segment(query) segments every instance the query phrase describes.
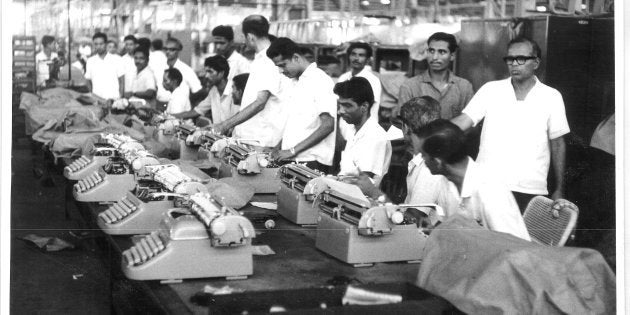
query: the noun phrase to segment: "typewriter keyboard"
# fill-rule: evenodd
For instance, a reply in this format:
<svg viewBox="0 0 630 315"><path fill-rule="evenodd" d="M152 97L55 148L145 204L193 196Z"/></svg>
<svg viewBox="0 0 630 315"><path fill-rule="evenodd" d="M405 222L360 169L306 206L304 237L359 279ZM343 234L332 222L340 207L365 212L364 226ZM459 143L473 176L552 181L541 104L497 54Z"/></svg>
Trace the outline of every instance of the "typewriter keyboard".
<svg viewBox="0 0 630 315"><path fill-rule="evenodd" d="M100 183L104 181L103 177L97 172L94 172L94 173L83 179L78 181L74 186L75 191L79 192L83 192L87 191L91 189Z"/></svg>
<svg viewBox="0 0 630 315"><path fill-rule="evenodd" d="M65 168L69 170L69 174L70 173L76 172L84 168L92 162L93 161L89 158L85 156L81 156L76 160L69 165L65 167Z"/></svg>
<svg viewBox="0 0 630 315"><path fill-rule="evenodd" d="M122 253L123 256L128 266L140 265L146 262L152 258L157 255L165 249L165 243L157 230L148 235L143 238L133 246Z"/></svg>
<svg viewBox="0 0 630 315"><path fill-rule="evenodd" d="M114 204L106 210L102 212L98 215L99 219L103 221L108 224L116 223L124 219L128 216L136 211L138 207L135 203L126 197L123 197L121 200Z"/></svg>

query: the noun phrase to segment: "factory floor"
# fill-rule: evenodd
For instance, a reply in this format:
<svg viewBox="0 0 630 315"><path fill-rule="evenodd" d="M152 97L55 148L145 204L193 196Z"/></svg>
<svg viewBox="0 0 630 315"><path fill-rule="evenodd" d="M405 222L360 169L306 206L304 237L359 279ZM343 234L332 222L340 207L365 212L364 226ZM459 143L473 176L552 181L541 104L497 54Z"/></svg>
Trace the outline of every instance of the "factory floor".
<svg viewBox="0 0 630 315"><path fill-rule="evenodd" d="M110 314L109 266L105 266L88 232L79 230L77 221L78 215L73 203L69 204L69 218L66 217L64 206L64 189L61 175L53 174L49 176L45 173L43 152L38 148L34 148L24 134L23 118L16 114L14 118L13 129L11 207L10 310L12 314ZM31 234L43 237L55 237L71 243L75 248L58 251L47 251L21 238Z"/></svg>

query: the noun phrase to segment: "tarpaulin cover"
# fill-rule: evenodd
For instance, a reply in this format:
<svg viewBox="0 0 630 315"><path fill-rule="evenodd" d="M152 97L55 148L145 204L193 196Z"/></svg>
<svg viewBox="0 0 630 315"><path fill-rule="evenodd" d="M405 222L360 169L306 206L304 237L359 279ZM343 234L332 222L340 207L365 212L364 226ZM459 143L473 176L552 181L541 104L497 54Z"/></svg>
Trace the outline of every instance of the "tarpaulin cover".
<svg viewBox="0 0 630 315"><path fill-rule="evenodd" d="M472 314L614 314L616 305L615 276L601 255L596 250L566 247L549 247L528 242L505 233L490 231L481 227L475 222L460 216L454 216L433 230L427 241L417 280L419 286L446 299L462 311Z"/></svg>
<svg viewBox="0 0 630 315"><path fill-rule="evenodd" d="M93 111L99 117L102 110L97 106L85 106L75 99L82 94L68 89L58 88L53 89L43 90L37 95L25 92L21 93L20 105L20 109L24 111L26 124L26 134L31 135L50 120L58 118L63 113L70 108L79 108L84 107Z"/></svg>

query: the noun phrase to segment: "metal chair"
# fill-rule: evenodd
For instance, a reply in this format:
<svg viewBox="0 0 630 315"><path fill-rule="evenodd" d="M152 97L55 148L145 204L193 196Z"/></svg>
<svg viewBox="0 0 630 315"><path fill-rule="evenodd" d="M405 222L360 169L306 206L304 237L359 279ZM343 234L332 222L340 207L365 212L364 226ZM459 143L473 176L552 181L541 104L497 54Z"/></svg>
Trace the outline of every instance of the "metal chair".
<svg viewBox="0 0 630 315"><path fill-rule="evenodd" d="M569 238L573 236L574 229L577 222L578 210L567 207L562 207L558 212L560 216L554 217L552 208L553 200L542 196L537 196L530 201L524 213L524 221L531 238L535 242L543 245L554 246L563 246Z"/></svg>

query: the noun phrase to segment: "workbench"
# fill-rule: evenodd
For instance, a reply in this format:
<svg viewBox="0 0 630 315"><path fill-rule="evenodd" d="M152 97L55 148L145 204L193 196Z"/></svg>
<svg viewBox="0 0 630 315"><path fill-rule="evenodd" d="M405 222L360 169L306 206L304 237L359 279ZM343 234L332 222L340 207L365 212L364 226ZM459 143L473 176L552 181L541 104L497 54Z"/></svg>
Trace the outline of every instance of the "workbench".
<svg viewBox="0 0 630 315"><path fill-rule="evenodd" d="M254 256L254 274L243 280L227 280L223 278L185 279L180 283L163 284L158 281L137 281L126 279L121 270L121 252L133 245L132 236L117 236L107 235L97 228L96 219L99 212L105 210L107 206L94 203L77 203L85 227L98 234L101 241L99 247L110 265L113 309L117 312L126 313L178 313L207 314L209 308L191 302L191 298L203 290L206 285L218 288L226 285L245 295L270 291L321 288L332 285L343 285L407 283L414 283L417 275L419 264L397 263L378 263L370 267L355 268L336 259L316 249L315 244L316 228L297 226L267 210L249 205L240 210L248 217L253 217L253 223L256 230L256 237L252 240L253 245L268 245L275 253L274 255ZM440 298L433 297L437 309L453 307ZM274 218L275 228L267 230L264 226L265 216ZM275 195L255 195L256 201L269 201L275 199ZM328 287L332 290L339 290L339 288Z"/></svg>

